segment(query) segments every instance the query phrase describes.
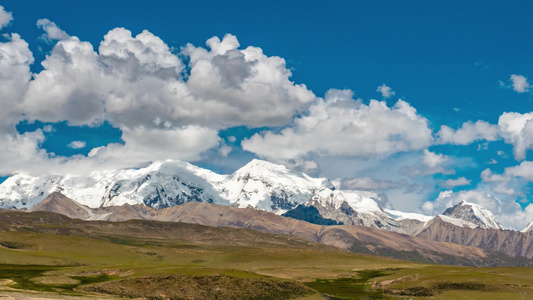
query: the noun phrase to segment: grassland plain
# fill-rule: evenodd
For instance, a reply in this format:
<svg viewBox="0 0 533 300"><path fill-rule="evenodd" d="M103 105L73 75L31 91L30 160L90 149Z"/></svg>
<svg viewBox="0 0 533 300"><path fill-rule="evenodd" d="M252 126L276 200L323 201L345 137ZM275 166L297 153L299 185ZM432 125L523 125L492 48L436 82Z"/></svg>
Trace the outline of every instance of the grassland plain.
<svg viewBox="0 0 533 300"><path fill-rule="evenodd" d="M141 297L152 299L322 299L325 293L332 299L533 299L533 270L529 268L476 268L422 264L369 255L355 253L286 236L267 234L248 229L218 228L188 224L139 221L110 224L106 222L84 222L49 213L18 213L9 222L0 220L0 295L17 299L77 299L90 298Z"/></svg>

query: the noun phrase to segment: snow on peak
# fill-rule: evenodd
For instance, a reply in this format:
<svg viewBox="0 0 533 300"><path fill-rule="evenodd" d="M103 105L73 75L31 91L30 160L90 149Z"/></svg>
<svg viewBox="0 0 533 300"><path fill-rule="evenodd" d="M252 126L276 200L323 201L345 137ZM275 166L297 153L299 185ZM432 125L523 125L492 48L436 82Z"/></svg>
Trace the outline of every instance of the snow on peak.
<svg viewBox="0 0 533 300"><path fill-rule="evenodd" d="M13 175L0 185L0 207L31 208L53 192L58 191L70 198L90 207L94 207L130 204L142 204L153 207L160 208L181 204L188 201L212 202L222 204L228 204L211 185L210 180L220 180L223 176L181 161L173 160L155 162L146 167L138 169L127 169L96 172L86 175L40 176L32 176L24 174Z"/></svg>
<svg viewBox="0 0 533 300"><path fill-rule="evenodd" d="M520 231L523 232L533 232L533 221L530 221L528 225L522 230Z"/></svg>
<svg viewBox="0 0 533 300"><path fill-rule="evenodd" d="M438 215L434 218L439 218L443 221L454 225L460 227L467 227L472 229L480 227L478 225L471 222L465 220L447 216L445 215Z"/></svg>
<svg viewBox="0 0 533 300"><path fill-rule="evenodd" d="M382 212L382 209L374 199L378 197L376 193L368 191L344 190L342 191L326 188L319 191L311 198L324 207L332 206L336 209L340 209L344 202L356 211L368 213L373 212Z"/></svg>
<svg viewBox="0 0 533 300"><path fill-rule="evenodd" d="M330 181L324 178L313 178L304 173L290 170L286 166L274 164L263 160L254 159L250 162L232 174L228 176L227 180L216 184L216 188L221 191L222 197L239 207L253 207L268 211L284 210L288 210L293 208L299 204L307 202L314 195L315 191L326 188L335 189Z"/></svg>
<svg viewBox="0 0 533 300"><path fill-rule="evenodd" d="M488 229L504 229L497 221L494 215L487 209L478 204L467 202L463 200L455 206L449 208L444 211L443 215L458 219L460 219L474 224L478 227Z"/></svg>
<svg viewBox="0 0 533 300"><path fill-rule="evenodd" d="M429 216L421 214L415 213L408 213L395 210L387 209L383 210L392 218L398 221L407 219L416 220L422 222L427 222L433 218L432 216Z"/></svg>

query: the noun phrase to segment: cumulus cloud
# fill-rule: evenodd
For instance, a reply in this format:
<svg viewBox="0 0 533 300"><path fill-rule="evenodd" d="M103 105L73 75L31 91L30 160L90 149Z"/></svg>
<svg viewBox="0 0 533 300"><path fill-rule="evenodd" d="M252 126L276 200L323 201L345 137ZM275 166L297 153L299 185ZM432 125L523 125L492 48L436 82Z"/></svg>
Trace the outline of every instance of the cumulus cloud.
<svg viewBox="0 0 533 300"><path fill-rule="evenodd" d="M443 125L437 134L438 138L436 143L440 144L467 145L477 141L494 141L499 139L499 129L497 125L493 125L484 121L479 120L475 123L470 121L463 123L461 127L455 130L445 125Z"/></svg>
<svg viewBox="0 0 533 300"><path fill-rule="evenodd" d="M39 148L44 140L44 136L42 130L38 130L34 132L28 132L21 135L17 134L5 133L0 130L0 174L4 175L8 175L15 171L25 171L34 166L42 166L42 163L47 161L50 159L50 155L44 150Z"/></svg>
<svg viewBox="0 0 533 300"><path fill-rule="evenodd" d="M285 66L285 61L278 57L267 57L260 48L252 47L240 50L237 38L229 34L221 41L216 37L208 40L209 49L187 45L180 54L190 57L190 74L183 77L185 65L160 38L145 30L135 37L125 28L116 28L107 33L96 52L90 43L81 41L76 37L60 40L43 63L44 70L38 74L32 82L25 101L28 118L52 122L65 120L74 125L94 125L106 120L118 127L134 127L140 125L147 127L196 125L219 129L235 126L259 127L286 124L297 113L302 111L316 96L303 85L295 84L289 80L291 73Z"/></svg>
<svg viewBox="0 0 533 300"><path fill-rule="evenodd" d="M304 115L294 120L292 125L282 130L279 134L271 131L266 131L246 139L242 143L242 148L263 157L272 158L291 159L304 156L310 153L326 156L362 157L366 158L381 155L388 155L399 152L423 149L430 145L432 140L431 133L425 118L417 114L416 109L400 99L393 107L388 107L386 103L373 100L367 105L358 100L353 100L353 92L349 90L329 90L324 99L317 100Z"/></svg>
<svg viewBox="0 0 533 300"><path fill-rule="evenodd" d="M505 142L513 145L513 152L515 160L521 160L525 159L526 151L533 148L533 113L528 113L522 114L514 112L506 112L501 115L498 122L501 136L504 138Z"/></svg>
<svg viewBox="0 0 533 300"><path fill-rule="evenodd" d="M426 149L423 151L422 158L422 162L427 166L432 169L433 169L441 165L449 160L450 159L446 156L442 154L437 154Z"/></svg>
<svg viewBox="0 0 533 300"><path fill-rule="evenodd" d="M533 183L533 161L522 161L519 165L505 168L503 174L495 174L489 169L485 169L481 174L482 180L489 182L503 182L510 181L514 177L516 177Z"/></svg>
<svg viewBox="0 0 533 300"><path fill-rule="evenodd" d="M29 49L28 44L17 34L5 35L7 41L0 43L0 112L0 132L6 132L15 133L14 124L21 120L23 111L21 104L32 75L30 70L30 66L34 61L32 53Z"/></svg>
<svg viewBox="0 0 533 300"><path fill-rule="evenodd" d="M0 5L0 29L1 29L7 26L13 19L12 13L10 12L5 11L4 7Z"/></svg>
<svg viewBox="0 0 533 300"><path fill-rule="evenodd" d="M522 75L517 75L513 74L512 76L511 74L510 80L512 83L513 90L519 93L522 93L529 92L530 85L527 80L527 78Z"/></svg>
<svg viewBox="0 0 533 300"><path fill-rule="evenodd" d="M222 157L226 157L232 152L232 148L226 144L227 143L222 142L218 150L218 152Z"/></svg>
<svg viewBox="0 0 533 300"><path fill-rule="evenodd" d="M361 177L357 178L353 178L342 181L342 186L340 186L344 189L355 190L386 190L399 188L405 186L408 182L404 180L400 181L384 180L380 180L370 177Z"/></svg>
<svg viewBox="0 0 533 300"><path fill-rule="evenodd" d="M457 158L448 156L443 154L437 153L432 152L425 148L421 153L416 163L406 164L401 167L399 171L401 175L407 176L412 178L437 174L443 174L447 175L451 174L455 174L454 164L457 164ZM467 165L467 161L463 161L462 164Z"/></svg>
<svg viewBox="0 0 533 300"><path fill-rule="evenodd" d="M134 128L124 128L122 138L125 144L118 144L118 143L92 149L89 155L91 159L91 163L105 164L114 168L122 168L130 166L137 166L143 163L159 160L172 159L180 159L188 161L195 161L201 159L201 153L219 145L219 138L216 130L194 126L188 126L180 128L162 129L147 128L141 126Z"/></svg>
<svg viewBox="0 0 533 300"><path fill-rule="evenodd" d="M454 187L461 186L470 185L471 181L472 180L469 180L464 177L460 177L456 179L449 179L441 181L441 186L442 186L449 189L453 189Z"/></svg>
<svg viewBox="0 0 533 300"><path fill-rule="evenodd" d="M384 84L380 85L382 86L378 86L377 91L381 93L383 98L386 99L391 97L395 95L395 92L389 87Z"/></svg>
<svg viewBox="0 0 533 300"><path fill-rule="evenodd" d="M86 142L84 141L73 141L67 145L69 148L76 149L81 149L86 147Z"/></svg>
<svg viewBox="0 0 533 300"><path fill-rule="evenodd" d="M69 35L48 19L40 19L37 25L45 31L46 41L57 41L42 63L43 71L33 75L29 67L34 61L27 43L16 34L8 35L8 41L0 44L0 103L3 109L0 113L0 132L10 132L12 141L23 140L14 127L22 120L52 123L66 121L68 125L83 126L98 126L106 121L122 131L122 143L91 150L90 157L59 158L51 154L40 157L41 169L51 166L75 164L89 168L96 165L95 161L105 161L107 167L118 166L127 167L126 162L137 165L144 161L172 158L194 161L200 159L202 153L209 149L218 147L222 155L228 155L232 148L219 142L218 130L234 126L258 127L284 125L291 121L294 115L305 110L316 97L303 85L290 81L291 74L282 58L263 54L261 48L253 47L241 48L236 37L228 34L221 40L215 36L207 41L208 48L196 47L189 44L177 55L158 37L146 30L135 36L125 28L116 28L108 32L96 51L91 44ZM149 135L155 140L146 140ZM47 132L53 128L42 128ZM125 162L116 163L114 159Z"/></svg>
<svg viewBox="0 0 533 300"><path fill-rule="evenodd" d="M67 121L71 125L93 125L100 124L104 119L104 105L102 92L106 86L99 68L98 55L94 52L91 44L87 42L82 42L76 37L72 37L66 40L59 41L54 47L51 53L42 63L44 70L37 74L30 84L23 103L26 116L30 121L37 120L45 122L54 122Z"/></svg>
<svg viewBox="0 0 533 300"><path fill-rule="evenodd" d="M70 37L66 32L62 30L53 22L47 19L39 19L36 24L39 28L45 31L45 33L41 36L41 40L42 39L48 43L51 43L58 40L64 40L69 38Z"/></svg>
<svg viewBox="0 0 533 300"><path fill-rule="evenodd" d="M44 125L42 131L43 129L43 132L49 133L55 131L54 127L51 125Z"/></svg>
<svg viewBox="0 0 533 300"><path fill-rule="evenodd" d="M305 110L310 103L317 97L302 84L296 84L288 79L293 75L287 67L284 59L276 56L267 57L260 48L250 46L245 49L239 50L240 44L235 36L228 34L221 40L216 36L207 41L208 49L194 46L190 44L183 48L182 53L190 58L190 74L187 80L187 85L192 96L196 99L196 103L188 102L183 104L192 108L187 115L208 123L216 122L221 126L230 126L245 125L250 127L273 126L286 125L294 115ZM193 106L201 105L203 109L199 109Z"/></svg>

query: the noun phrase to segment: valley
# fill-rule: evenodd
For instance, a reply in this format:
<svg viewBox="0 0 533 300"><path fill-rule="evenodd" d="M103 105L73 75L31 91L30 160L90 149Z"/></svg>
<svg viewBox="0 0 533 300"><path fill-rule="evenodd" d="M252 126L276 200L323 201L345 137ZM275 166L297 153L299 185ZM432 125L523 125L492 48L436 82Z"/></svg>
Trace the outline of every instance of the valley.
<svg viewBox="0 0 533 300"><path fill-rule="evenodd" d="M379 194L367 191L338 190L326 178L314 178L268 162L254 160L231 175L220 175L180 161L158 162L141 169L111 171L81 176L72 175L35 177L16 173L0 185L0 245L0 295L17 299L59 298L70 299L100 298L181 299L506 299L526 299L533 294L533 260L532 232L504 229L490 211L476 204L463 201L452 206L441 215L427 216L381 208Z"/></svg>
<svg viewBox="0 0 533 300"><path fill-rule="evenodd" d="M470 299L520 299L520 293L533 296L533 277L529 268L478 268L417 263L372 255L360 254L287 235L263 233L250 229L205 226L187 223L134 220L122 222L84 221L49 212L25 212L1 211L0 216L0 295L10 297L20 295L46 297L56 297L97 299L119 297L147 297L151 299L214 299L216 294L225 299L322 299L324 294L341 299L402 299L407 296L416 299L459 299L456 295L470 295Z"/></svg>

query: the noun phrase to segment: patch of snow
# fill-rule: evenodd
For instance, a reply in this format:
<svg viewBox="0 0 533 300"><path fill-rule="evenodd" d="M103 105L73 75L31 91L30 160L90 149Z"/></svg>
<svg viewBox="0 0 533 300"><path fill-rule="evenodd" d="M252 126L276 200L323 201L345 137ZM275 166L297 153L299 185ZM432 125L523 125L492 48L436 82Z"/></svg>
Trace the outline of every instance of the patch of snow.
<svg viewBox="0 0 533 300"><path fill-rule="evenodd" d="M533 221L532 221L522 230L520 231L522 232L533 232Z"/></svg>
<svg viewBox="0 0 533 300"><path fill-rule="evenodd" d="M395 210L385 209L384 208L385 213L386 213L392 218L399 221L400 220L408 219L417 220L421 222L427 222L433 218L432 216L422 215L424 214L412 213L408 213Z"/></svg>
<svg viewBox="0 0 533 300"><path fill-rule="evenodd" d="M467 227L473 229L479 227L475 224L464 220L451 217L443 215L439 215L436 217L438 217L442 220L448 223L450 223L456 226L461 227Z"/></svg>

